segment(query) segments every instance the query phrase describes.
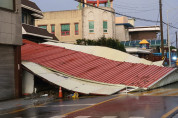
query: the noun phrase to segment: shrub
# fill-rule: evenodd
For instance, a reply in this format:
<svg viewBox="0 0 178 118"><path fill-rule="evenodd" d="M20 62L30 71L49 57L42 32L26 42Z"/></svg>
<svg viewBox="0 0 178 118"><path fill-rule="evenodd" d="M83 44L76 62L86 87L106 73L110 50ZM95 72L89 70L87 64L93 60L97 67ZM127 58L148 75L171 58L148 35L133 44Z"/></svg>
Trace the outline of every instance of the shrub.
<svg viewBox="0 0 178 118"><path fill-rule="evenodd" d="M124 45L123 45L117 40L110 38L106 39L108 38L102 37L97 40L93 40L79 39L77 40L77 44L80 45L87 45L102 46L109 47L115 49L125 52L126 52Z"/></svg>

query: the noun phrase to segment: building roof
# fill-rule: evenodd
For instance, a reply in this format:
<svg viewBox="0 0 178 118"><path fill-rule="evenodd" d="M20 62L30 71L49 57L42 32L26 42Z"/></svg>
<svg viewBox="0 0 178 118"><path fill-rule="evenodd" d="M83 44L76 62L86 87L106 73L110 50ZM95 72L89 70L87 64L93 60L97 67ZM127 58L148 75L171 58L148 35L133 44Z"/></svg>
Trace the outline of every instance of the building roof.
<svg viewBox="0 0 178 118"><path fill-rule="evenodd" d="M128 47L127 49L126 47L126 51L129 53L133 53L132 54L136 53L137 54L138 53L147 54L151 53L152 49L144 49L136 47L131 48L133 47ZM158 63L154 62L156 63L152 62L152 65L162 65L163 64L163 60L162 59L162 63Z"/></svg>
<svg viewBox="0 0 178 118"><path fill-rule="evenodd" d="M123 62L138 63L149 65L152 65L163 66L163 65L159 63L159 64L154 63L145 59L141 58L139 58L130 54L114 49L106 47L98 46L90 46L78 45L63 43L57 42L53 43L55 42L46 42L42 44L46 44L55 46L64 47L64 48L73 50L82 52L94 55L100 57L101 57L112 60L117 61ZM126 49L127 51L127 48Z"/></svg>
<svg viewBox="0 0 178 118"><path fill-rule="evenodd" d="M37 10L41 11L39 7L33 2L28 0L22 0L21 3L22 4L26 6L30 7Z"/></svg>
<svg viewBox="0 0 178 118"><path fill-rule="evenodd" d="M129 29L129 32L136 32L149 31L160 32L160 27L158 26L147 26L145 27L134 27Z"/></svg>
<svg viewBox="0 0 178 118"><path fill-rule="evenodd" d="M117 25L115 26L123 25L130 28L135 26L131 25L133 24L127 23L119 23L114 25Z"/></svg>
<svg viewBox="0 0 178 118"><path fill-rule="evenodd" d="M53 34L49 33L46 29L39 28L31 25L23 24L22 25L22 34L24 35L28 35L38 37L45 39L50 39L58 41L57 37Z"/></svg>
<svg viewBox="0 0 178 118"><path fill-rule="evenodd" d="M28 0L23 0L21 1L22 7L23 8L24 8L34 12L38 14L32 14L33 16L39 18L43 18L43 16L42 12L38 6L33 2Z"/></svg>
<svg viewBox="0 0 178 118"><path fill-rule="evenodd" d="M162 67L152 65L136 64L132 63L115 61L92 55L67 49L60 47L43 44L34 44L28 43L22 46L22 60L35 63L45 67L54 71L59 72L63 74L68 75L72 77L79 78L89 81L93 81L98 82L112 84L119 84L130 86L134 86L143 88L147 88L154 85L154 84L158 82L174 71L176 70L172 68Z"/></svg>
<svg viewBox="0 0 178 118"><path fill-rule="evenodd" d="M86 0L87 4L88 3L94 4L92 3L97 4L97 0ZM107 3L109 1L107 0L99 0L99 3L104 4L102 3ZM84 2L82 0L78 0L80 2ZM112 2L113 0L110 1Z"/></svg>

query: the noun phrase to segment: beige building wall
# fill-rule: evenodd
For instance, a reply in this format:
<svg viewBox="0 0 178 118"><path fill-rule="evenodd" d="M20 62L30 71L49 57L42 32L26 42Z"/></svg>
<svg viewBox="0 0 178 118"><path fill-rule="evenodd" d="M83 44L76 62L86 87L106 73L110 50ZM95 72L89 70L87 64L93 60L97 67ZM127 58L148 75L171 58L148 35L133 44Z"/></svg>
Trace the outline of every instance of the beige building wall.
<svg viewBox="0 0 178 118"><path fill-rule="evenodd" d="M122 17L116 17L115 19L115 23L118 24L124 23L128 23L128 18L124 16Z"/></svg>
<svg viewBox="0 0 178 118"><path fill-rule="evenodd" d="M120 41L129 41L129 33L128 28L127 28L123 25L116 25L116 39Z"/></svg>
<svg viewBox="0 0 178 118"><path fill-rule="evenodd" d="M35 20L35 26L43 25L47 25L47 29L51 34L51 25L55 24L55 33L56 37L60 40L60 42L72 43L76 43L76 39L82 39L82 10L72 10L70 11L63 11L49 12L45 12L43 13L44 17L45 18L41 19ZM66 36L61 36L61 24L70 24L70 35ZM75 35L75 23L78 23L79 25L79 35Z"/></svg>
<svg viewBox="0 0 178 118"><path fill-rule="evenodd" d="M92 39L97 40L97 39L102 37L104 34L106 38L115 38L115 14L113 13L102 10L92 7L86 7L84 8L83 9L83 38L87 39L91 39L92 41ZM94 32L92 33L89 32L89 21L94 21ZM107 33L104 33L103 30L103 21L107 21L108 30ZM114 9L113 8L103 7L102 8L110 11L114 11Z"/></svg>
<svg viewBox="0 0 178 118"><path fill-rule="evenodd" d="M129 23L133 26L135 26L135 19L128 19L128 23Z"/></svg>

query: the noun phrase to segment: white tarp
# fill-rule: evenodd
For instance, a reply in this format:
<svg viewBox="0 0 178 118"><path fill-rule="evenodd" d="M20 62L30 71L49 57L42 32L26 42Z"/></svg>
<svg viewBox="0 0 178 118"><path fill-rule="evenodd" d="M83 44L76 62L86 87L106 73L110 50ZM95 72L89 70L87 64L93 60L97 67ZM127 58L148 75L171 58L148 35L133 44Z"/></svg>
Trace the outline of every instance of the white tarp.
<svg viewBox="0 0 178 118"><path fill-rule="evenodd" d="M69 77L65 75L59 74L61 73L54 72L39 65L31 62L22 62L23 65L35 74L36 74L41 77L47 80L48 81L53 83L64 88L69 90L74 91L81 93L88 94L106 95L110 95L120 91L121 90L126 88L126 86L124 85L117 85L102 83L95 82L91 81L87 81L80 79ZM132 87L133 89L137 89L137 87Z"/></svg>

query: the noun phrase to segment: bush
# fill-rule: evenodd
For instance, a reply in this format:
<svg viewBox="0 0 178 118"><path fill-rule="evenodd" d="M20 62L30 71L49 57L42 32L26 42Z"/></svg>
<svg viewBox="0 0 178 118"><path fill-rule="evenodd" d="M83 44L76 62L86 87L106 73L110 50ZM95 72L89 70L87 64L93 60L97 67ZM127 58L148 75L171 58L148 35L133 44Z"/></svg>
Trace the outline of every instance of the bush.
<svg viewBox="0 0 178 118"><path fill-rule="evenodd" d="M124 45L123 45L117 40L110 38L106 39L108 38L102 37L97 40L93 40L79 39L77 40L77 44L80 45L87 45L102 46L109 47L115 49L125 52L126 52Z"/></svg>

